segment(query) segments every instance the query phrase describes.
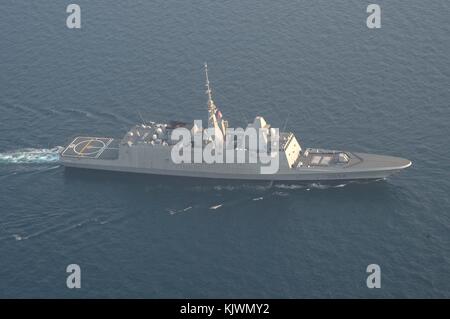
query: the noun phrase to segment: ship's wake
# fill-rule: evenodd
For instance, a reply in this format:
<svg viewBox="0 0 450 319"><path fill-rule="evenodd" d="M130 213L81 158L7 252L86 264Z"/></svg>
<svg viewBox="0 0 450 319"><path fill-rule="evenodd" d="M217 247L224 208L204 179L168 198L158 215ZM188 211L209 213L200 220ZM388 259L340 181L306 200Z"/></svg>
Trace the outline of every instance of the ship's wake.
<svg viewBox="0 0 450 319"><path fill-rule="evenodd" d="M294 184L291 185L287 184L279 184L274 186L277 188L291 190L301 189L309 191L309 190L313 189L324 190L332 188L340 188L345 187L350 183L331 184L316 182L312 183L310 183L302 185Z"/></svg>
<svg viewBox="0 0 450 319"><path fill-rule="evenodd" d="M60 153L63 149L62 145L51 148L43 148L39 149L33 148L27 148L10 151L5 152L0 154L0 163L21 164L30 164L51 163L58 162L60 158Z"/></svg>
<svg viewBox="0 0 450 319"><path fill-rule="evenodd" d="M308 191L312 189L323 190L335 188L342 188L347 186L351 184L351 180L346 182L336 183L331 184L315 182L313 183L297 183L291 184L279 183L251 184L239 184L241 185L233 184L228 185L226 184L222 185L206 186L204 185L192 187L190 189L195 191L199 191L203 192L212 190L221 192L226 191L226 192L245 191L253 191L258 193L262 193L273 190L296 191Z"/></svg>

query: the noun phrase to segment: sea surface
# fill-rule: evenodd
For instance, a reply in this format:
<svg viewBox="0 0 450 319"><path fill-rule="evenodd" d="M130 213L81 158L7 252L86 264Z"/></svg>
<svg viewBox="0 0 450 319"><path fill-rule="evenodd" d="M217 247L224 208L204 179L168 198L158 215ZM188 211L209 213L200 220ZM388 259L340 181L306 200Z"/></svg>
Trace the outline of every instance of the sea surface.
<svg viewBox="0 0 450 319"><path fill-rule="evenodd" d="M2 1L0 10L0 298L50 297L73 298L345 298L450 297L450 125L450 1L374 1L382 6L382 29L368 29L366 24L368 0L331 1L178 1L166 0L76 1L81 7L81 30L66 28L66 1ZM259 114L274 126L292 130L305 147L319 147L400 156L414 161L412 167L388 179L371 183L311 184L299 185L280 183L179 182L173 179L93 172L67 171L58 163L58 153L75 135L121 137L142 118L155 121L207 119L203 64L207 60L215 102L233 127L243 126ZM81 268L81 289L66 288L66 266L77 263ZM378 264L381 269L381 289L367 289L367 265Z"/></svg>

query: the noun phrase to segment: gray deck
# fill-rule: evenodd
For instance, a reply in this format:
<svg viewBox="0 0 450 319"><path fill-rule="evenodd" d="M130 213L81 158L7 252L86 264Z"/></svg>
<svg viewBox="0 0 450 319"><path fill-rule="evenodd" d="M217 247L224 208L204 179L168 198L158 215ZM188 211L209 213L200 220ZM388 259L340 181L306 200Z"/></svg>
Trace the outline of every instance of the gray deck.
<svg viewBox="0 0 450 319"><path fill-rule="evenodd" d="M101 159L107 159L112 160L118 158L119 150L119 141L115 139L111 138L85 137L76 137L65 149L61 154L64 157L80 158Z"/></svg>

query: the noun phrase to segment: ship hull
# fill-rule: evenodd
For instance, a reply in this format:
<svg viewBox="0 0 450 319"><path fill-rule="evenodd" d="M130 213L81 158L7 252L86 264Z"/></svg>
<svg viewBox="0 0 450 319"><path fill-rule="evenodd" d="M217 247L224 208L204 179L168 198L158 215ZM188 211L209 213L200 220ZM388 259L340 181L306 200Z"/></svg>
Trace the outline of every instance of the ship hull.
<svg viewBox="0 0 450 319"><path fill-rule="evenodd" d="M309 157L302 157L302 164L299 162L292 166L288 165L286 161L280 161L275 174L262 174L264 165L260 163L215 163L211 164L203 163L190 163L175 164L171 158L171 147L160 145L149 146L144 144L129 147L122 144L116 139L108 138L78 137L61 152L61 163L67 167L84 169L179 177L209 179L255 181L278 181L301 182L383 179L410 166L411 162L403 158L371 154L347 152L348 162L338 165L323 165L323 159L330 156L330 152L320 152L311 149Z"/></svg>
<svg viewBox="0 0 450 319"><path fill-rule="evenodd" d="M366 180L382 179L399 172L404 168L392 168L364 171L334 172L297 172L293 174L241 174L227 173L195 172L189 172L176 170L142 168L136 167L126 167L118 165L108 165L104 163L88 162L63 162L63 165L69 168L84 169L106 171L128 173L178 177L204 179L234 180L249 181L275 181L298 182L333 181Z"/></svg>

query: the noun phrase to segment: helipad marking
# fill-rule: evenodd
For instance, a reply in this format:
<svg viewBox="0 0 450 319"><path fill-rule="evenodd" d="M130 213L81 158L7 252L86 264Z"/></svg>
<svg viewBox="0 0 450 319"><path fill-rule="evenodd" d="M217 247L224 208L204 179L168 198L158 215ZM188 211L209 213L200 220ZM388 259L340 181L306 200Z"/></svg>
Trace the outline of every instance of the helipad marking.
<svg viewBox="0 0 450 319"><path fill-rule="evenodd" d="M90 158L94 159L99 157L107 147L114 139L110 138L94 137L76 137L63 152L62 155L66 157L83 158Z"/></svg>
<svg viewBox="0 0 450 319"><path fill-rule="evenodd" d="M89 155L94 155L99 151L97 150L86 152L87 147L88 148L92 150L93 149L99 149L104 148L105 144L102 140L92 139L86 139L76 144L74 148L73 147L73 152L77 154L81 157L89 157ZM90 146L93 142L101 143L102 146ZM87 144L83 146L83 147L79 152L76 148L84 143L88 143Z"/></svg>
<svg viewBox="0 0 450 319"><path fill-rule="evenodd" d="M104 144L103 148L97 152L97 156L96 154L95 158L99 158L104 151L106 150L109 145L113 140L111 137L106 143L107 144Z"/></svg>
<svg viewBox="0 0 450 319"><path fill-rule="evenodd" d="M93 140L89 140L89 142L84 146L80 152L82 154L83 154L85 149L89 146L92 141Z"/></svg>

